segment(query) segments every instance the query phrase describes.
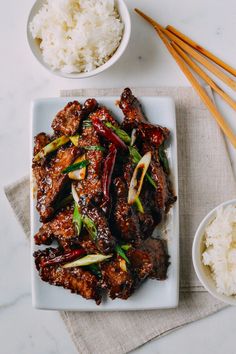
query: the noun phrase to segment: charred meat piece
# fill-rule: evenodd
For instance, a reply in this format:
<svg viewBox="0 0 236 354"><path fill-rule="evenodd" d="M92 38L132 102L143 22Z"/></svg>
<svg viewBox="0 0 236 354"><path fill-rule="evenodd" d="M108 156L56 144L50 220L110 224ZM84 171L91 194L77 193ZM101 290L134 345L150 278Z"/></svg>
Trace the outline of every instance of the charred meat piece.
<svg viewBox="0 0 236 354"><path fill-rule="evenodd" d="M103 107L99 107L95 112L90 115L91 121L92 119L92 117L95 116L101 120L103 122L108 122L112 124L112 125L117 127L118 125L117 121L115 120L109 111L106 107L102 106Z"/></svg>
<svg viewBox="0 0 236 354"><path fill-rule="evenodd" d="M137 133L141 142L148 142L153 145L152 146L152 147L157 149L166 139L168 139L170 132L168 128L163 127L159 126L155 126L147 123L139 123L138 127L137 128Z"/></svg>
<svg viewBox="0 0 236 354"><path fill-rule="evenodd" d="M116 241L110 230L108 222L104 214L100 209L90 205L91 206L83 207L82 210L82 214L88 216L94 223L96 227L97 231L97 239L95 240L94 241L98 250L102 253L107 254L112 253L115 247Z"/></svg>
<svg viewBox="0 0 236 354"><path fill-rule="evenodd" d="M38 186L41 184L45 177L46 173L46 166L45 161L40 161L40 163L35 163L33 160L32 170L33 168L33 174L37 188L38 190ZM42 148L46 146L50 141L50 139L48 135L44 133L40 133L34 137L34 156L39 152L40 152Z"/></svg>
<svg viewBox="0 0 236 354"><path fill-rule="evenodd" d="M54 215L55 209L55 204L58 200L64 189L68 180L68 176L62 173L63 170L70 165L71 165L78 155L79 152L77 147L73 146L68 148L61 148L57 151L55 156L51 158L51 160L43 162L42 165L35 163L33 167L33 171L35 178L37 182L37 210L39 211L42 222L46 222Z"/></svg>
<svg viewBox="0 0 236 354"><path fill-rule="evenodd" d="M146 208L148 207L144 208L145 212L144 213L138 212L138 216L140 224L141 233L141 237L142 239L146 239L152 235L156 225L156 222L153 217L150 211L148 211L150 207Z"/></svg>
<svg viewBox="0 0 236 354"><path fill-rule="evenodd" d="M92 254L99 253L99 251L95 243L91 238L91 237L88 233L84 232L79 236L79 243L80 247L82 247L88 254Z"/></svg>
<svg viewBox="0 0 236 354"><path fill-rule="evenodd" d="M141 236L142 239L145 239L151 236L153 232L156 225L156 220L154 220L152 213L150 202L151 198L149 192L150 188L146 192L145 183L141 193L140 198L144 208L144 213L137 212L135 208L136 208L134 205L133 209L134 209L139 221ZM126 200L127 202L128 191L128 187L130 183L134 169L134 165L132 164L131 160L127 160L129 161L124 165L124 177L127 185Z"/></svg>
<svg viewBox="0 0 236 354"><path fill-rule="evenodd" d="M84 117L88 116L88 115L96 110L98 106L98 102L94 98L90 98L85 101L82 109L84 113Z"/></svg>
<svg viewBox="0 0 236 354"><path fill-rule="evenodd" d="M42 262L48 259L51 259L61 254L59 250L55 249L49 248L43 251L38 251L34 253L35 260L36 266L39 271L39 274L42 280L56 286L61 286L69 290L73 293L79 294L86 299L91 299L95 300L98 305L101 301L101 290L100 283L97 277L93 274L87 270L85 270L81 267L63 269L59 264L46 266L42 267Z"/></svg>
<svg viewBox="0 0 236 354"><path fill-rule="evenodd" d="M167 277L167 272L169 264L169 257L167 251L167 245L165 240L159 239L150 238L146 240L145 240L142 245L142 249L148 253L152 260L153 264L153 268L150 274L150 278L161 280L165 280Z"/></svg>
<svg viewBox="0 0 236 354"><path fill-rule="evenodd" d="M41 151L46 145L50 143L51 139L50 138L47 134L42 132L35 136L34 141L34 155L35 155Z"/></svg>
<svg viewBox="0 0 236 354"><path fill-rule="evenodd" d="M159 218L158 214L161 215L169 210L169 207L176 201L176 197L174 196L170 186L170 183L168 177L165 173L159 159L158 150L154 149L152 145L148 142L144 142L142 149L142 153L144 154L148 151L152 151L152 160L150 166L151 176L156 184L157 189L153 191L154 203L154 209L156 210L158 218Z"/></svg>
<svg viewBox="0 0 236 354"><path fill-rule="evenodd" d="M141 105L137 98L133 95L131 90L129 88L125 88L122 94L120 99L119 106L123 112L125 117L122 126L127 128L132 127L130 128L134 127L139 123L146 120L143 113Z"/></svg>
<svg viewBox="0 0 236 354"><path fill-rule="evenodd" d="M37 234L34 236L35 242L38 246L39 245L43 244L50 245L55 238L60 244L60 241L70 241L76 238L76 232L73 223L73 207L68 207L57 214L54 219L42 225Z"/></svg>
<svg viewBox="0 0 236 354"><path fill-rule="evenodd" d="M139 244L141 237L141 232L140 227L139 220L138 216L133 207L129 206L127 200L127 195L128 195L126 183L122 178L119 177L115 179L113 184L114 188L114 192L116 196L116 200L113 212L114 224L112 223L113 229L117 237L129 242L135 242L135 244Z"/></svg>
<svg viewBox="0 0 236 354"><path fill-rule="evenodd" d="M130 262L130 266L135 275L137 279L137 283L143 280L149 276L153 269L153 263L152 259L148 253L147 252L140 249L135 249L131 248L131 249L127 251L127 256Z"/></svg>
<svg viewBox="0 0 236 354"><path fill-rule="evenodd" d="M52 123L52 128L56 134L70 136L75 134L79 128L82 119L97 108L97 101L94 99L90 99L85 102L83 108L78 101L69 102L60 112L58 112Z"/></svg>
<svg viewBox="0 0 236 354"><path fill-rule="evenodd" d="M56 134L65 135L74 135L78 129L80 124L82 112L82 107L78 101L72 101L74 102L70 102L59 112L58 112L52 123L52 128Z"/></svg>
<svg viewBox="0 0 236 354"><path fill-rule="evenodd" d="M103 280L102 285L108 292L110 298L113 299L117 298L126 299L131 296L134 290L134 280L132 275L128 269L126 271L122 270L121 265L122 258L118 256L115 259L105 263L105 262L101 265L102 275Z"/></svg>
<svg viewBox="0 0 236 354"><path fill-rule="evenodd" d="M103 152L98 150L90 150L86 152L86 158L89 162L89 165L87 167L87 172L85 180L79 181L76 185L76 189L81 201L81 205L87 205L92 202L98 204L101 202L103 194L102 191L102 185L101 176L102 172ZM79 141L79 147L84 148L94 146L100 146L101 144L98 136L94 128L89 126L90 127L84 127L82 135Z"/></svg>
<svg viewBox="0 0 236 354"><path fill-rule="evenodd" d="M150 124L148 123L144 114L140 103L137 98L133 95L131 90L127 87L122 93L120 102L119 106L122 110L124 114L124 121L121 125L126 129L137 127L137 135L140 141L148 141L153 144L154 147L159 147L169 136L169 131L167 128Z"/></svg>

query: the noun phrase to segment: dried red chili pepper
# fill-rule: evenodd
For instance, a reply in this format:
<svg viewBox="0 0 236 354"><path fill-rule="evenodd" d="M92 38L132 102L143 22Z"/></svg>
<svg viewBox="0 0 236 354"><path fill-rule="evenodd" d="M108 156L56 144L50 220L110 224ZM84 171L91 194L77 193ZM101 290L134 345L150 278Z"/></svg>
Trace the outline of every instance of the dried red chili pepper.
<svg viewBox="0 0 236 354"><path fill-rule="evenodd" d="M72 261L77 258L87 253L82 249L76 249L51 259L47 260L42 260L41 264L39 265L42 267L53 265L61 263L66 263L64 262Z"/></svg>
<svg viewBox="0 0 236 354"><path fill-rule="evenodd" d="M94 116L92 118L91 116L92 123L94 127L98 134L99 134L105 138L113 144L114 144L116 148L127 149L127 147L125 143L109 128L102 123L98 117Z"/></svg>
<svg viewBox="0 0 236 354"><path fill-rule="evenodd" d="M105 159L104 164L102 179L103 192L105 200L108 201L110 200L109 192L111 181L111 179L115 163L117 152L116 146L113 144L111 144L109 148L109 150L108 154Z"/></svg>

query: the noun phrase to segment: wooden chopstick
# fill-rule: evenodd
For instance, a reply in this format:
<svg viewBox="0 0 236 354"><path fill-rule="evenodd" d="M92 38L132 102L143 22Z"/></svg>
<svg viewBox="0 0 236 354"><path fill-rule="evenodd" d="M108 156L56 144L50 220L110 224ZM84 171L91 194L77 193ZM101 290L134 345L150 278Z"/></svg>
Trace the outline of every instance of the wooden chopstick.
<svg viewBox="0 0 236 354"><path fill-rule="evenodd" d="M169 41L169 32L151 18L136 8L135 11L152 25L156 30L166 47L177 63L192 85L217 122L234 147L236 148L236 136L233 132L230 127L227 123L224 118L217 109L214 103L191 72L188 66L184 60L186 55L189 58L186 53L173 42L171 44ZM205 74L191 59L191 64L194 63L194 70L196 69L195 64L204 74L204 80L205 78ZM216 85L213 80L212 81L210 77L211 83ZM184 59L180 54L184 53ZM178 52L177 48L181 50ZM197 68L198 73L200 72Z"/></svg>
<svg viewBox="0 0 236 354"><path fill-rule="evenodd" d="M168 37L176 43L185 51L189 54L200 63L204 66L210 71L217 77L228 85L231 89L236 90L236 82L232 79L228 77L225 73L221 71L214 65L204 57L195 50L189 45L184 42L178 37L171 32L167 30L154 20L148 16L138 9L134 10L141 16L155 28L158 29L164 33Z"/></svg>
<svg viewBox="0 0 236 354"><path fill-rule="evenodd" d="M217 109L213 102L206 92L199 83L196 78L195 78L186 64L179 55L160 29L157 28L156 30L167 48L181 69L192 85L198 94L218 123L222 130L229 139L234 147L236 148L236 137L235 135L223 117Z"/></svg>
<svg viewBox="0 0 236 354"><path fill-rule="evenodd" d="M200 54L187 44L177 37L170 32L164 29L164 33L172 40L176 43L185 51L189 54L207 69L211 72L217 77L228 85L231 89L236 90L236 82L232 79L229 77L216 66L213 64L207 59Z"/></svg>
<svg viewBox="0 0 236 354"><path fill-rule="evenodd" d="M226 63L209 51L188 37L172 26L168 25L166 28L167 30L178 37L193 48L200 52L205 56L207 57L228 72L233 75L236 76L236 69Z"/></svg>
<svg viewBox="0 0 236 354"><path fill-rule="evenodd" d="M236 102L215 83L208 74L207 74L181 49L176 43L172 42L172 45L174 48L182 58L207 84L212 87L212 89L218 93L236 112Z"/></svg>

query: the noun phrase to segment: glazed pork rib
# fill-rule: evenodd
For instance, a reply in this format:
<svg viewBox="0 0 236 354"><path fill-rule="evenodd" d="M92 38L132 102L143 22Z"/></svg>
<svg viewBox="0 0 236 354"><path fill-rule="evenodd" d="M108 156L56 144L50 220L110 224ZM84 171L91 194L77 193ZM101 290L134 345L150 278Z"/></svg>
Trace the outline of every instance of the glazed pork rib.
<svg viewBox="0 0 236 354"><path fill-rule="evenodd" d="M78 148L74 146L68 147L62 147L58 150L54 156L50 158L43 161L33 162L33 172L37 185L37 205L36 207L40 215L42 222L47 222L54 215L55 211L55 205L59 198L62 194L66 187L66 185L69 180L68 176L62 173L63 170L73 163L76 158L80 153Z"/></svg>
<svg viewBox="0 0 236 354"><path fill-rule="evenodd" d="M102 285L108 292L109 298L113 299L117 298L126 299L131 296L134 291L135 287L134 279L132 273L128 270L122 270L121 264L122 258L118 256L109 262L104 263L101 267L102 271Z"/></svg>
<svg viewBox="0 0 236 354"><path fill-rule="evenodd" d="M91 205L82 208L82 214L88 216L94 223L96 227L97 231L97 239L93 241L95 242L97 248L101 253L106 254L113 252L115 247L116 241L110 230L109 224L103 212L103 211L98 208Z"/></svg>
<svg viewBox="0 0 236 354"><path fill-rule="evenodd" d="M169 257L167 251L167 242L161 239L148 238L150 239L145 240L142 245L142 249L149 254L150 259L151 258L153 265L153 267L150 273L150 278L161 280L165 280L167 277L167 272L169 264Z"/></svg>
<svg viewBox="0 0 236 354"><path fill-rule="evenodd" d="M152 259L149 254L145 251L140 249L135 249L131 248L127 253L127 256L130 262L130 266L135 277L136 288L138 286L140 282L147 278L150 275L153 270L153 263Z"/></svg>
<svg viewBox="0 0 236 354"><path fill-rule="evenodd" d="M112 225L114 231L117 237L127 242L132 242L139 245L141 238L141 232L138 215L134 208L128 204L127 199L127 187L125 181L121 177L117 177L113 183L114 193L116 197L114 206L113 215L114 219Z"/></svg>
<svg viewBox="0 0 236 354"><path fill-rule="evenodd" d="M73 208L74 207L70 206L58 212L52 220L42 225L38 232L34 237L35 243L38 245L44 244L46 245L50 245L54 239L55 240L58 241L60 245L64 246L77 242L77 237L75 228L73 222Z"/></svg>
<svg viewBox="0 0 236 354"><path fill-rule="evenodd" d="M101 288L99 279L93 274L87 270L79 267L75 268L67 268L69 269L62 268L60 264L51 265L47 266L43 266L43 262L53 258L61 254L58 249L49 248L43 251L38 251L34 253L36 267L42 280L56 286L62 286L67 289L71 290L72 293L75 293L80 295L86 299L91 299L95 300L98 305L101 301Z"/></svg>
<svg viewBox="0 0 236 354"><path fill-rule="evenodd" d="M82 107L78 101L69 102L61 111L57 113L52 123L52 128L57 135L62 135L71 136L75 134L79 128L82 120L97 108L98 102L94 99L88 99Z"/></svg>
<svg viewBox="0 0 236 354"><path fill-rule="evenodd" d="M89 165L87 167L87 173L85 179L77 182L75 186L82 206L86 206L93 202L96 205L101 203L102 199L102 177L101 179L102 172L103 152L99 150L86 150L87 148L101 146L100 139L92 125L83 127L82 132L81 138L79 140L79 147L85 150L85 159L89 161Z"/></svg>
<svg viewBox="0 0 236 354"><path fill-rule="evenodd" d="M143 113L141 105L137 98L133 95L131 90L129 88L125 88L122 94L121 93L121 98L119 104L119 106L123 112L125 118L124 119L123 124L122 122L123 127L133 127L143 121L145 122L146 120Z"/></svg>

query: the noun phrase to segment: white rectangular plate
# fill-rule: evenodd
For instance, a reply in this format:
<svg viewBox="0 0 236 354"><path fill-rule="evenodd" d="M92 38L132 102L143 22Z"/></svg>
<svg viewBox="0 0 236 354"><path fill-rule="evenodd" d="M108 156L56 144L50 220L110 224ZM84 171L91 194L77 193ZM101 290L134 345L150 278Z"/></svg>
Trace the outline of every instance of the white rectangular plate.
<svg viewBox="0 0 236 354"><path fill-rule="evenodd" d="M52 286L41 280L35 267L34 260L32 254L38 247L34 245L33 235L37 232L40 226L39 217L35 207L35 201L31 192L31 251L32 283L32 301L34 307L42 309L68 310L89 311L118 311L172 308L178 306L179 288L179 213L178 200L170 211L166 227L167 231L168 250L171 264L168 269L168 279L164 281L150 280L145 281L139 289L127 300L104 300L98 307L93 300L86 300L80 296L73 294L61 287ZM171 135L171 140L167 151L169 159L174 189L177 195L178 188L177 151L176 126L175 109L173 100L168 97L142 97L140 100L149 122L165 126L170 129ZM86 97L68 98L51 98L35 100L32 104L31 119L32 126L31 133L31 151L33 151L33 137L41 132L51 133L51 126L52 120L56 113L64 107L67 102L77 99L81 103L85 101ZM96 97L99 103L109 108L113 113L117 120L122 120L123 115L120 109L114 105L118 97Z"/></svg>

